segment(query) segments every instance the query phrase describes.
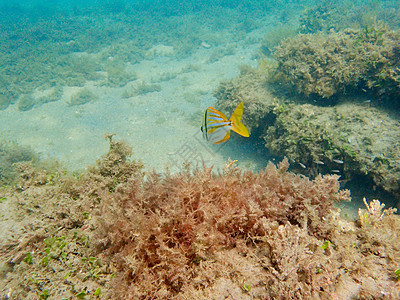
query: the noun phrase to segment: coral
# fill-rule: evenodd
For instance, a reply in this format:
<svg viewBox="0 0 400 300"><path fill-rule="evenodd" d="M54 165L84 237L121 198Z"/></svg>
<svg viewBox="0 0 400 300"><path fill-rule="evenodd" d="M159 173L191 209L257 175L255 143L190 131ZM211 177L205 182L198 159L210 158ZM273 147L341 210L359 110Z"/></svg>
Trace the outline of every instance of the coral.
<svg viewBox="0 0 400 300"><path fill-rule="evenodd" d="M400 245L399 240L400 225L398 215L395 215L396 209L390 208L384 209L385 205L376 200L372 200L369 204L364 197L365 209L359 209L359 214L358 223L360 227L357 232L359 238L355 246L363 253L367 263L364 267L370 268L376 274L372 278L375 280L380 281L386 277L395 278L395 272L398 268L400 261L398 254L394 249L399 249ZM373 293L380 287L375 282L368 282L364 278L363 282L366 288L359 293L365 297L372 297ZM380 273L380 263L387 263L390 268L390 274L385 274ZM391 294L391 298L398 298L400 295L400 286L396 284ZM364 269L358 264L358 270L362 271ZM374 256L379 259L373 260Z"/></svg>
<svg viewBox="0 0 400 300"><path fill-rule="evenodd" d="M387 97L396 96L399 92L399 87L396 81L398 74L398 64L397 45L400 39L400 31L389 31L383 24L378 23L371 27L367 26L360 30L347 29L340 32L321 33L300 35L283 41L276 49L275 56L278 61L278 72L277 81L283 81L295 87L297 91L307 96L314 95L324 98L328 98L338 94L343 94L353 90L369 89Z"/></svg>

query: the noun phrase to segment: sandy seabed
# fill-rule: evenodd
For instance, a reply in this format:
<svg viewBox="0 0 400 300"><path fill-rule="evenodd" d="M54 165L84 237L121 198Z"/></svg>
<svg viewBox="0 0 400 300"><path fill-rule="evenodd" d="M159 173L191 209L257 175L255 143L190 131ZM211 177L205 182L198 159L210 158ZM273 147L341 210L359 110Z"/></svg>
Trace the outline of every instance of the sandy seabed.
<svg viewBox="0 0 400 300"><path fill-rule="evenodd" d="M76 106L69 106L68 102L72 94L82 88L65 87L61 101L44 104L27 111L19 111L15 105L0 112L0 117L7 125L2 135L6 139L16 140L22 145L30 146L44 157L54 157L65 163L67 167L74 170L84 168L107 150L107 143L103 138L104 134L112 133L134 146L134 157L142 160L145 165L160 171L167 166L174 167L174 161L179 158L179 166L182 162L179 157L173 157L189 143L193 149L191 155L196 159L201 157L208 163L221 167L228 157L218 153L219 147L203 143L200 128L204 109L216 102L212 95L221 80L225 80L238 76L240 64L256 66L257 62L253 58L258 51L264 32L261 28L251 34L257 42L250 45L245 41L231 45L218 45L219 51L224 51L224 47L234 48L233 53L214 62L207 62L214 47L199 45L198 50L190 56L183 59L176 58L172 47L168 52L159 51L152 58L130 66L137 73L137 79L126 85L135 87L143 82L157 84L161 87L160 91L151 92L127 98L121 96L126 87L118 88L100 87L89 81L85 86L99 97L96 101ZM267 163L266 159L260 158L254 162L248 162L254 159L254 155L245 153L233 145L230 152L232 158L251 166L264 167ZM177 74L175 78L165 81L160 80L163 74ZM162 49L164 45L154 45ZM181 71L186 68L190 71Z"/></svg>

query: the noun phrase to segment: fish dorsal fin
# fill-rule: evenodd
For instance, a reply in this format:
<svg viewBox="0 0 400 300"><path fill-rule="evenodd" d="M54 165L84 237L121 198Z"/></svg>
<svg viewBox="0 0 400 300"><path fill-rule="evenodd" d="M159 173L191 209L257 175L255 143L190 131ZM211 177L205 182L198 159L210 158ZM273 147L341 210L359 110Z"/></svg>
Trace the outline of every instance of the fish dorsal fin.
<svg viewBox="0 0 400 300"><path fill-rule="evenodd" d="M249 137L249 133L247 128L246 128L244 124L241 123L241 119L243 114L243 102L241 102L237 107L229 120L232 121L232 125L231 130L232 130L241 135L245 137Z"/></svg>

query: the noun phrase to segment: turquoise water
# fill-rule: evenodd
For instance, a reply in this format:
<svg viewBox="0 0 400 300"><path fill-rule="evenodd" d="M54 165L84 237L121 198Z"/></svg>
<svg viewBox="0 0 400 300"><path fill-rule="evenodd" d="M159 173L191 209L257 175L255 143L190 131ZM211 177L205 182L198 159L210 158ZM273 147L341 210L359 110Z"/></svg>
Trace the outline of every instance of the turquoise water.
<svg viewBox="0 0 400 300"><path fill-rule="evenodd" d="M203 110L216 101L212 94L219 82L239 75L239 65L257 66L256 58L267 27L276 22L277 16L269 16L272 6L259 9L255 18L248 7L246 16L242 14L244 5L237 7L237 3L216 3L180 2L176 6L169 2L146 1L142 2L102 1L67 3L56 1L48 3L18 2L7 1L3 5L2 33L7 43L3 44L4 61L7 71L2 77L4 93L11 102L0 114L5 126L2 131L4 138L17 140L21 145L30 145L45 156L50 155L66 162L69 167L76 169L84 167L106 151L108 143L101 137L106 133L114 133L134 146L135 155L148 165L162 171L168 161L168 154L178 150L190 137L198 132ZM93 96L87 103L72 105L71 99L83 90L90 91ZM26 107L19 104L21 93L31 96L33 104ZM222 164L222 157L213 157Z"/></svg>
<svg viewBox="0 0 400 300"><path fill-rule="evenodd" d="M246 139L234 136L222 147L207 144L202 138L200 130L204 109L216 102L214 92L221 82L237 77L244 65L256 68L260 59L271 51L282 39L298 34L303 13L313 8L318 1L148 1L0 1L1 58L2 72L0 76L0 122L2 139L15 141L21 145L29 146L43 157L53 157L61 161L71 170L83 169L107 151L107 141L103 138L104 134L113 134L132 145L134 150L134 158L141 159L147 167L162 171L167 167L178 172L185 160L200 165L203 161L221 171L228 159L238 160L238 165L244 169L258 170L264 168L269 160L275 160L257 137ZM343 1L340 5L349 13L348 26L359 27L373 18L385 21L394 28L399 25L398 15L399 1Z"/></svg>

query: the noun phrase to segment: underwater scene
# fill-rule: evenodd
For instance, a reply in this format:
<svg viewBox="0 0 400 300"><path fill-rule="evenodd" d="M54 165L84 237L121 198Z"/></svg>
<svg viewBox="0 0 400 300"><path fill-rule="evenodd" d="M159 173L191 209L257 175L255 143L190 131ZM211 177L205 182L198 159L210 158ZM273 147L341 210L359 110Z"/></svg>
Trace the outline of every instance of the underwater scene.
<svg viewBox="0 0 400 300"><path fill-rule="evenodd" d="M400 299L400 66L400 0L358 0L316 1L294 0L204 0L200 1L144 0L64 0L32 1L0 0L0 299L385 299Z"/></svg>

